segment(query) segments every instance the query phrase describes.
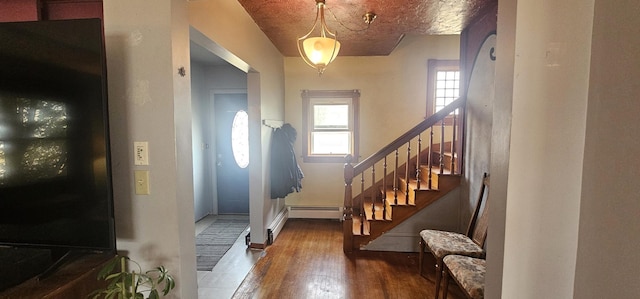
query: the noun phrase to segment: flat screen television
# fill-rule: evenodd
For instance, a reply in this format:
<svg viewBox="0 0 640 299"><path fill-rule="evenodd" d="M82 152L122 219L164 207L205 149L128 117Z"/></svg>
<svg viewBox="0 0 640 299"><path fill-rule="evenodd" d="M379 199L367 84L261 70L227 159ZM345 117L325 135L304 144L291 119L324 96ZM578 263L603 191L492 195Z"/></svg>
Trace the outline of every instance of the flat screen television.
<svg viewBox="0 0 640 299"><path fill-rule="evenodd" d="M50 250L53 261L69 251L115 251L115 235L109 145L106 81L106 62L101 21L97 19L0 23L0 248Z"/></svg>

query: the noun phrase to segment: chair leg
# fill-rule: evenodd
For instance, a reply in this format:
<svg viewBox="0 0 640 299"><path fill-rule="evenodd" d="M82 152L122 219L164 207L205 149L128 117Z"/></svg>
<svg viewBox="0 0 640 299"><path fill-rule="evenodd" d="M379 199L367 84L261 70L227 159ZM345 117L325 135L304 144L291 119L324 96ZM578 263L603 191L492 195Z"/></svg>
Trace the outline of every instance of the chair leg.
<svg viewBox="0 0 640 299"><path fill-rule="evenodd" d="M436 261L435 286L435 297L433 298L437 299L439 298L440 284L442 277L442 270L443 262L442 258L436 257Z"/></svg>
<svg viewBox="0 0 640 299"><path fill-rule="evenodd" d="M443 297L441 298L446 299L447 299L448 294L449 278L448 271L445 269L443 272Z"/></svg>
<svg viewBox="0 0 640 299"><path fill-rule="evenodd" d="M421 239L419 242L419 273L422 277L423 273L423 262L425 247L426 247L425 242Z"/></svg>

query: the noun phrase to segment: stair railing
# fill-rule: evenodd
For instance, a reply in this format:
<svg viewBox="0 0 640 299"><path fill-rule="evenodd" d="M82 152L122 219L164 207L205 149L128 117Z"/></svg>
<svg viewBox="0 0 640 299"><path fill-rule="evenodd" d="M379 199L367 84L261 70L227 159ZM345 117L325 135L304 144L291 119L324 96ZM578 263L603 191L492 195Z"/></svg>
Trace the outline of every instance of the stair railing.
<svg viewBox="0 0 640 299"><path fill-rule="evenodd" d="M457 119L464 115L464 109L466 102L464 98L458 98L405 133L375 153L353 166L353 157L349 154L345 159L344 171L345 187L343 216L344 252L351 252L353 248L353 239L354 233L353 222L354 212L359 219L360 228L356 229L361 235L365 233L366 212L364 207L366 196L370 197L372 218L379 220L391 220L387 215L386 188L390 187L393 191L393 204L398 204L398 192L402 189L408 193L409 188L409 179L416 179L417 188L432 189L432 173L434 167L439 167L439 173L444 174L444 168L449 167L451 174L461 174L463 165L462 160L464 133L462 127L463 119ZM440 130L440 141L438 154L434 150L435 145L433 138L436 125ZM359 194L353 194L353 179L359 176L360 183ZM384 171L383 177L376 182L375 168L377 163ZM422 134L429 134L429 145L427 149L422 150ZM399 165L399 154L402 150L406 150L406 159L403 165ZM449 143L448 150L451 154L449 163L445 166L445 153L447 149L445 143ZM416 138L417 151L411 156L411 141ZM425 174L421 172L420 164L424 163L426 157L428 172ZM367 171L371 171L371 182L364 180ZM445 127L451 127L450 138L446 138ZM399 185L399 179L403 175L405 179L405 186ZM395 161L394 165L387 165L387 158L391 154L391 161ZM376 210L382 210L382 219L377 219ZM405 198L405 204L409 204L409 194ZM426 187L419 184L424 178ZM380 193L381 200L377 197Z"/></svg>

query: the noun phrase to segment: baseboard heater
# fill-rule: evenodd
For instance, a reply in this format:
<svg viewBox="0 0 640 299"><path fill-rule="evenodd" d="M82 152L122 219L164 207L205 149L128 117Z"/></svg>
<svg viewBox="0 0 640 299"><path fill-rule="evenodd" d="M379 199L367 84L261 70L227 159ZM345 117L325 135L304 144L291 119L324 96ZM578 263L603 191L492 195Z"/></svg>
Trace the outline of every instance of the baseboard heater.
<svg viewBox="0 0 640 299"><path fill-rule="evenodd" d="M308 206L288 206L289 214L289 218L302 218L325 219L336 219L341 220L343 215L343 207L330 207Z"/></svg>
<svg viewBox="0 0 640 299"><path fill-rule="evenodd" d="M288 209L282 209L281 211L272 222L267 229L267 245L271 245L274 241L282 229L284 225L289 217L288 215L289 213Z"/></svg>

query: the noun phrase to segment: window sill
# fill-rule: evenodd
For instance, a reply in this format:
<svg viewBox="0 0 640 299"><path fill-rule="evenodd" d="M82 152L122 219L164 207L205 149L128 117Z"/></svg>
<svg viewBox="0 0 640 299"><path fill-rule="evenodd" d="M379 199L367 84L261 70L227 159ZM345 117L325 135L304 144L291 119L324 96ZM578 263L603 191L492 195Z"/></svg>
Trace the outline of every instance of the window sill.
<svg viewBox="0 0 640 299"><path fill-rule="evenodd" d="M341 156L303 156L303 162L308 163L339 163L343 164L347 162L346 157L348 155L343 155ZM358 161L352 161L352 163L356 162Z"/></svg>

